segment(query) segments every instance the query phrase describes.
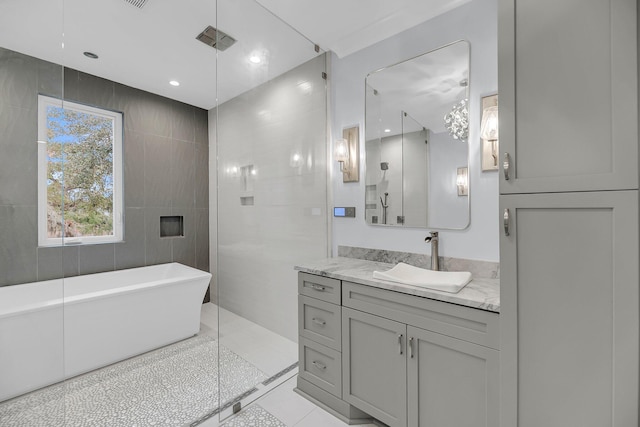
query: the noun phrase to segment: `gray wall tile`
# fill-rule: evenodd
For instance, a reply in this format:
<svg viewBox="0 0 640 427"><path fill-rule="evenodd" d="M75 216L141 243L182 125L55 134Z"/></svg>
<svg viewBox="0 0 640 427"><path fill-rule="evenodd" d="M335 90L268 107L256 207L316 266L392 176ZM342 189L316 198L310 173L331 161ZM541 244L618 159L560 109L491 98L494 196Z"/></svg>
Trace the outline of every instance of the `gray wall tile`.
<svg viewBox="0 0 640 427"><path fill-rule="evenodd" d="M58 98L63 98L63 90L64 74L63 67L57 64L45 61L38 61L37 76L38 93Z"/></svg>
<svg viewBox="0 0 640 427"><path fill-rule="evenodd" d="M80 275L111 271L115 270L115 251L114 244L111 243L107 244L82 245L78 247L78 267Z"/></svg>
<svg viewBox="0 0 640 427"><path fill-rule="evenodd" d="M170 139L154 135L145 134L144 188L145 207L170 207L172 191L171 168L172 144Z"/></svg>
<svg viewBox="0 0 640 427"><path fill-rule="evenodd" d="M38 212L34 206L0 206L0 273L0 286L33 282L37 280L37 264L36 260L37 232L36 220Z"/></svg>
<svg viewBox="0 0 640 427"><path fill-rule="evenodd" d="M71 247L67 246L63 247L60 246L56 247L39 247L37 250L38 281L57 279L65 277L78 276L78 247Z"/></svg>
<svg viewBox="0 0 640 427"><path fill-rule="evenodd" d="M65 99L71 99L81 103L111 110L116 110L119 105L115 101L114 88L115 84L111 81L95 76L78 71L77 90L72 99L66 92L65 86Z"/></svg>
<svg viewBox="0 0 640 427"><path fill-rule="evenodd" d="M172 261L177 262L194 267L196 266L196 230L195 209L176 208L172 209L172 215L183 216L184 232L184 237L170 238L173 248L173 254Z"/></svg>
<svg viewBox="0 0 640 427"><path fill-rule="evenodd" d="M141 266L146 265L145 252L145 211L141 208L125 208L125 215L124 242L115 243L115 266L116 270Z"/></svg>
<svg viewBox="0 0 640 427"><path fill-rule="evenodd" d="M0 204L25 205L37 205L37 111L10 106L0 100L0 154Z"/></svg>
<svg viewBox="0 0 640 427"><path fill-rule="evenodd" d="M145 209L145 242L146 264L151 265L170 262L172 261L172 249L171 238L160 238L160 217L165 216L172 215L170 208L151 208L149 207Z"/></svg>
<svg viewBox="0 0 640 427"><path fill-rule="evenodd" d="M144 175L145 155L145 138L144 134L125 128L123 144L124 168L124 199L125 207L143 207L145 204L144 192L145 184Z"/></svg>
<svg viewBox="0 0 640 427"><path fill-rule="evenodd" d="M209 252L209 209L195 209L195 233L196 263L195 267L205 271L210 271Z"/></svg>
<svg viewBox="0 0 640 427"><path fill-rule="evenodd" d="M37 105L37 99L33 95L37 93L38 81L37 66L38 60L32 57L14 52L6 49L0 48L0 92L3 102L13 106L31 109L35 109Z"/></svg>
<svg viewBox="0 0 640 427"><path fill-rule="evenodd" d="M207 145L196 144L195 147L195 198L196 208L209 208L209 150Z"/></svg>
<svg viewBox="0 0 640 427"><path fill-rule="evenodd" d="M123 111L125 115L125 127L140 132L168 137L171 135L171 101L156 95L120 84L115 84L114 89L116 107L119 111Z"/></svg>
<svg viewBox="0 0 640 427"><path fill-rule="evenodd" d="M195 144L181 141L172 140L171 165L171 202L173 207L190 208L195 208L196 169Z"/></svg>
<svg viewBox="0 0 640 427"><path fill-rule="evenodd" d="M209 145L208 115L208 111L200 108L195 108L194 112L195 122L195 142L199 144Z"/></svg>
<svg viewBox="0 0 640 427"><path fill-rule="evenodd" d="M190 105L177 102L172 103L171 124L171 135L172 139L190 142L195 142L195 109L197 108Z"/></svg>

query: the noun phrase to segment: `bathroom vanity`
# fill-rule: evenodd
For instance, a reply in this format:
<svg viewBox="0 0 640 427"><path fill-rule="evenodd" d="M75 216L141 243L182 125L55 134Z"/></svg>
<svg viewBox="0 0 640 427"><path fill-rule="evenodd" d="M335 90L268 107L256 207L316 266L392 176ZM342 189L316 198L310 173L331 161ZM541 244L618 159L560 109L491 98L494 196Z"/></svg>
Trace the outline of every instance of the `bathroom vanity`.
<svg viewBox="0 0 640 427"><path fill-rule="evenodd" d="M374 279L371 273L391 269L393 264L338 257L298 266L299 314L299 371L297 392L323 407L350 424L369 422L371 417L391 426L453 425L458 426L497 426L499 422L499 281L495 279L475 279L456 294Z"/></svg>

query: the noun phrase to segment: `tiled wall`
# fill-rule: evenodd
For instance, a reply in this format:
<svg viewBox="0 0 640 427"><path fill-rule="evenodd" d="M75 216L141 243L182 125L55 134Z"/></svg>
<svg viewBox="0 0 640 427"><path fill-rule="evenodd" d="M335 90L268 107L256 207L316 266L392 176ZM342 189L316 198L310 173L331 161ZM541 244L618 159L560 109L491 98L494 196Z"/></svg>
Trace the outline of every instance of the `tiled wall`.
<svg viewBox="0 0 640 427"><path fill-rule="evenodd" d="M208 174L208 114L205 110L24 55L0 48L0 286L176 261L209 271ZM37 247L37 97L38 93L123 112L124 118L124 197L125 215L124 242L70 247ZM160 216L184 215L184 237L160 239Z"/></svg>
<svg viewBox="0 0 640 427"><path fill-rule="evenodd" d="M296 263L327 256L327 162L326 139L326 89L322 74L325 69L325 56L321 55L284 74L223 104L211 112L212 124L217 112L217 219L218 229L212 231L213 242L217 238L217 281L219 301L221 306L292 340L297 342L297 276L293 268Z"/></svg>

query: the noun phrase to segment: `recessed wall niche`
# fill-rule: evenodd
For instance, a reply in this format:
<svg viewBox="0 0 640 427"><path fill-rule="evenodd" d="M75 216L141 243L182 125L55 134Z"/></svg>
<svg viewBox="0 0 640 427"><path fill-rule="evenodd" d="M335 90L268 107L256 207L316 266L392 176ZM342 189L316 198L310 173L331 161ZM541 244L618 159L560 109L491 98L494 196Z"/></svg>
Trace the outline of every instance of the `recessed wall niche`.
<svg viewBox="0 0 640 427"><path fill-rule="evenodd" d="M183 216L160 216L160 237L164 238L173 237L184 237L184 223Z"/></svg>

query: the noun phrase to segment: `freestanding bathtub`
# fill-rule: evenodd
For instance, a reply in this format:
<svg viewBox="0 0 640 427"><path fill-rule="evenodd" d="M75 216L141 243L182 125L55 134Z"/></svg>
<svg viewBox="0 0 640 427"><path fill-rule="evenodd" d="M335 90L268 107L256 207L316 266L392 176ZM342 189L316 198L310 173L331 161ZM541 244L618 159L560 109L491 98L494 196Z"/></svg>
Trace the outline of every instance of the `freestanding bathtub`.
<svg viewBox="0 0 640 427"><path fill-rule="evenodd" d="M0 287L0 402L22 394L195 335L200 330L200 310L203 298L212 274L177 263L159 265L10 286Z"/></svg>

